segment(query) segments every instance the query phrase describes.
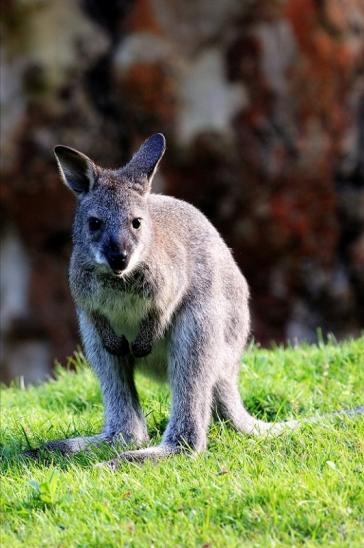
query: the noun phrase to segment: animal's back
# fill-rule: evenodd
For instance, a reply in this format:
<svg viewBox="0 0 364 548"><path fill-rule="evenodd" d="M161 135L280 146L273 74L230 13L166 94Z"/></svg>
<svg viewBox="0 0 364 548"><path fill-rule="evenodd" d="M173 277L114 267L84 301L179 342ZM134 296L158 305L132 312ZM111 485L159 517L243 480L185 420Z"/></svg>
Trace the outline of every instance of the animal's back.
<svg viewBox="0 0 364 548"><path fill-rule="evenodd" d="M241 354L250 330L250 317L248 304L249 296L248 286L229 249L218 232L202 212L189 203L165 195L151 194L149 198L149 206L155 226L155 234L162 234L163 246L157 238L157 245L165 250L170 250L171 258L171 268L184 269L188 274L188 283L185 290L186 296L191 295L191 306L206 316L206 321L212 322L228 360L234 365Z"/></svg>
<svg viewBox="0 0 364 548"><path fill-rule="evenodd" d="M216 229L202 212L191 204L173 197L160 194L149 194L148 202L156 233L162 236L164 246L171 247L175 246L179 248L183 247L192 264L198 264L205 260L205 265L212 277L224 279L227 283L242 289L246 297L248 296L248 288L245 279L235 261L230 250Z"/></svg>

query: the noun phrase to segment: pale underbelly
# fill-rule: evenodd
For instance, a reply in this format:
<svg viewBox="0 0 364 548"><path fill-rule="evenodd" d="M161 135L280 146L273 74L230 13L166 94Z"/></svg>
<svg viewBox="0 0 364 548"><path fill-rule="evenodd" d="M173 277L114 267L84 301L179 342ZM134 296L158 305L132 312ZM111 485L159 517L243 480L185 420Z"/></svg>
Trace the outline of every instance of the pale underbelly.
<svg viewBox="0 0 364 548"><path fill-rule="evenodd" d="M161 380L167 378L168 355L169 351L170 337L168 333L165 336L154 343L152 348L152 352L143 358L137 358L135 362L136 369L146 375ZM130 344L134 341L138 333L139 324L131 323L127 323L120 321L116 321L112 318L109 319L111 326L118 336L124 335Z"/></svg>
<svg viewBox="0 0 364 548"><path fill-rule="evenodd" d="M168 361L169 345L170 339L167 335L166 337L156 342L153 346L152 352L147 356L143 358L139 358L135 361L137 370L148 376L155 378L158 380L165 380L167 377Z"/></svg>

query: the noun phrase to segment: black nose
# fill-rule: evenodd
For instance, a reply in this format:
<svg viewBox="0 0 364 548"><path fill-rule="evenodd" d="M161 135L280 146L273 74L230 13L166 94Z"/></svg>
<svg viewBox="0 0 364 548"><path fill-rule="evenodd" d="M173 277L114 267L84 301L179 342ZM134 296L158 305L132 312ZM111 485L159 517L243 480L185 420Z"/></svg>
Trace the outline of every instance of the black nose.
<svg viewBox="0 0 364 548"><path fill-rule="evenodd" d="M120 271L124 270L127 266L129 261L129 257L127 252L125 250L123 251L110 251L107 255L107 259L110 266L114 271Z"/></svg>

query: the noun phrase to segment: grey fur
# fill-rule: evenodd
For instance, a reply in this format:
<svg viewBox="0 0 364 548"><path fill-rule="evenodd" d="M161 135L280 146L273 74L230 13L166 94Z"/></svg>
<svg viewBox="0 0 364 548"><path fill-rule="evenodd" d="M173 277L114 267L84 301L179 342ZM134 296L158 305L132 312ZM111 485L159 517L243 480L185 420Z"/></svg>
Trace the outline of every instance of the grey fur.
<svg viewBox="0 0 364 548"><path fill-rule="evenodd" d="M117 171L101 169L85 156L65 147L56 147L55 152L63 179L78 197L74 228L74 245L70 270L70 286L77 307L81 333L86 355L100 380L105 410L105 422L102 434L91 438L54 441L45 447L73 453L92 443L120 440L140 446L148 440L145 421L139 403L133 376L135 368L141 367L151 373L168 375L172 391L172 408L169 422L160 446L121 453L110 465L114 467L124 460L158 459L187 450L199 452L206 448L208 428L213 407L238 430L247 434L277 433L286 427L295 428L299 423L295 421L272 424L253 418L244 408L238 389L238 377L241 357L250 331L249 293L246 281L235 262L230 251L216 230L201 212L188 203L169 197L150 193L151 180L165 149L165 138L158 133L146 141L127 166ZM110 249L127 257L124 267L116 271L109 266L114 259ZM102 220L102 228L93 233L88 225L90 216ZM141 227L135 230L130 223L137 218L142 218Z"/></svg>

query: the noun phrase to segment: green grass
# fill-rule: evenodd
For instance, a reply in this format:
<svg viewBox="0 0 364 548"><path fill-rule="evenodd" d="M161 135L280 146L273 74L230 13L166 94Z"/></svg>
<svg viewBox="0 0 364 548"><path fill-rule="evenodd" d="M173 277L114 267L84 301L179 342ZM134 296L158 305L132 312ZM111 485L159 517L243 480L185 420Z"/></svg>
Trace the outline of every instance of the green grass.
<svg viewBox="0 0 364 548"><path fill-rule="evenodd" d="M274 439L255 439L239 435L223 423L214 423L210 427L208 452L195 458L181 456L156 464L125 464L116 472L93 466L96 462L112 457L115 450L104 448L68 459L56 456L48 464L31 462L19 457L20 449L52 438L98 432L102 422L102 407L97 383L80 355L71 360L77 369L76 373L59 368L56 380L37 387L24 388L15 385L2 391L1 442L3 452L1 490L2 520L1 546L103 546L159 547L190 546L212 547L227 546L364 546L364 417L339 419L304 426L298 431L284 434ZM270 350L251 348L244 359L241 375L241 390L250 411L261 418L278 419L315 414L364 404L364 337L344 343ZM153 444L158 443L168 417L169 403L168 388L138 376L138 385Z"/></svg>

